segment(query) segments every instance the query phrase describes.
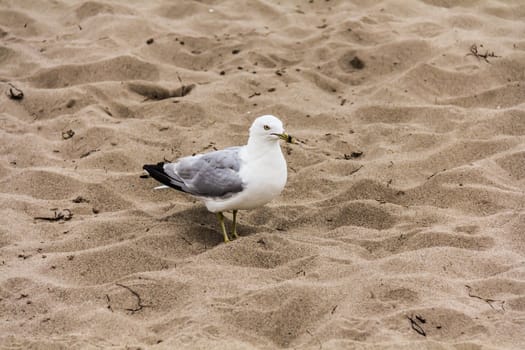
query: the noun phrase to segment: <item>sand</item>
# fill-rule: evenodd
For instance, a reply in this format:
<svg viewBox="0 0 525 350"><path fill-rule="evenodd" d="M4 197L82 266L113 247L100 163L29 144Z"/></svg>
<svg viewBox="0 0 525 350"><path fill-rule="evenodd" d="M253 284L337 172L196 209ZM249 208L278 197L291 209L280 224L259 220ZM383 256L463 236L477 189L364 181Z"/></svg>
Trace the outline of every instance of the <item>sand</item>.
<svg viewBox="0 0 525 350"><path fill-rule="evenodd" d="M19 349L121 348L125 349L524 349L525 343L525 7L522 1L379 0L375 1L199 1L4 1L0 1L0 340L0 348ZM287 131L301 140L299 145L282 145L290 168L287 187L279 198L261 209L239 213L241 239L224 245L215 217L197 201L175 191L153 191L154 180L141 177L143 164L245 143L250 122L262 114L274 114L284 121Z"/></svg>

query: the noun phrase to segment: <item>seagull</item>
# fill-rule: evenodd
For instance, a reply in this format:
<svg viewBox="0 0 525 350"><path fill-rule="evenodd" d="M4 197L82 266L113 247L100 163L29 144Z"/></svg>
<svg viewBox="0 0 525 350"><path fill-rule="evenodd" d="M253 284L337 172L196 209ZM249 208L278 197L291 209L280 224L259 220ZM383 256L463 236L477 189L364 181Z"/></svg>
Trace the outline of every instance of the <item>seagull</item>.
<svg viewBox="0 0 525 350"><path fill-rule="evenodd" d="M232 238L238 238L236 227L237 210L247 210L256 208L264 205L280 195L287 181L287 164L280 147L279 140L283 140L289 143L295 143L293 138L285 132L282 122L276 117L271 115L265 115L255 119L249 130L249 136L247 144L243 146L231 147L207 153L184 157L172 163L165 162L144 165L143 169L152 177L164 185L156 188L173 188L179 191L187 193L203 201L206 207L210 212L215 213L220 225L225 243L230 241L224 222L224 216L223 212L232 211L233 215L232 226Z"/></svg>

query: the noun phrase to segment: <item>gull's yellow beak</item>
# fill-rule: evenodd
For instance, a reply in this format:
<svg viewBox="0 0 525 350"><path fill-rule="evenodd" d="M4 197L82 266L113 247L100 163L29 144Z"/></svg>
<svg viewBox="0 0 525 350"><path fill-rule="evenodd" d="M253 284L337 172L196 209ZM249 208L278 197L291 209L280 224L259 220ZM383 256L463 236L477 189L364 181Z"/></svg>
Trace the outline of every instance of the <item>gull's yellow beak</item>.
<svg viewBox="0 0 525 350"><path fill-rule="evenodd" d="M295 142L292 136L287 134L288 133L283 133L279 134L273 134L279 137L281 139L287 142L288 143L295 143Z"/></svg>

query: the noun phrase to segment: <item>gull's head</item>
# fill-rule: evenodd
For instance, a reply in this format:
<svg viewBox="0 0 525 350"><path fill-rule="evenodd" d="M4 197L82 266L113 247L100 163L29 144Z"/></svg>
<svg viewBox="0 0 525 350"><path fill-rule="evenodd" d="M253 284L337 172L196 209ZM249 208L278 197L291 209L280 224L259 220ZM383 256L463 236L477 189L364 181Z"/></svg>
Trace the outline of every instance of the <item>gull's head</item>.
<svg viewBox="0 0 525 350"><path fill-rule="evenodd" d="M250 138L254 138L260 140L265 140L271 142L275 142L281 139L291 143L293 139L289 135L285 133L283 125L281 121L277 117L270 115L266 115L259 117L255 120L250 128Z"/></svg>

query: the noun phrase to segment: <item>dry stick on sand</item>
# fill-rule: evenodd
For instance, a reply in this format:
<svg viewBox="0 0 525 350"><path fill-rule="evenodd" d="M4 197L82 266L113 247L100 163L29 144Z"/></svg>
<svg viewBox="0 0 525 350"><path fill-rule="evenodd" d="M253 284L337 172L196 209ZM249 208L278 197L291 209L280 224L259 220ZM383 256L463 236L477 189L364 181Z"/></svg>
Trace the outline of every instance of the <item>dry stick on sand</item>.
<svg viewBox="0 0 525 350"><path fill-rule="evenodd" d="M191 246L192 244L188 239L182 236L180 236L182 240L184 240L187 244Z"/></svg>
<svg viewBox="0 0 525 350"><path fill-rule="evenodd" d="M322 345L321 341L317 338L318 337L314 335L307 329L306 328L306 333L307 333L316 340L319 345L319 349L322 349Z"/></svg>
<svg viewBox="0 0 525 350"><path fill-rule="evenodd" d="M427 181L428 180L440 173L446 171L446 169L442 169L444 170L437 171L432 174L431 175L427 177Z"/></svg>
<svg viewBox="0 0 525 350"><path fill-rule="evenodd" d="M106 296L107 303L107 307L112 313L113 311L111 304L111 300L108 294L104 295Z"/></svg>
<svg viewBox="0 0 525 350"><path fill-rule="evenodd" d="M178 97L183 97L190 93L191 91L195 86L194 84L188 85L189 86L184 85L184 84L179 74L177 72L177 77L181 85L180 92L180 96Z"/></svg>
<svg viewBox="0 0 525 350"><path fill-rule="evenodd" d="M142 300L140 295L129 287L119 283L116 283L117 286L124 288L131 292L137 299L137 307L133 309L131 308L127 308L126 311L130 311L133 314L138 311L142 310L145 307L149 307L149 305L146 305L142 304Z"/></svg>
<svg viewBox="0 0 525 350"><path fill-rule="evenodd" d="M361 165L361 166L354 170L349 173L349 175L352 175L357 172L365 166L363 165Z"/></svg>
<svg viewBox="0 0 525 350"><path fill-rule="evenodd" d="M422 326L417 323L412 317L408 316L406 317L409 319L411 326L411 328L419 334L426 337L426 333L422 327ZM420 318L416 316L417 320L418 319Z"/></svg>
<svg viewBox="0 0 525 350"><path fill-rule="evenodd" d="M80 158L84 158L92 154L93 153L100 151L100 149L92 149L94 150L90 150L86 152L81 155L80 154Z"/></svg>
<svg viewBox="0 0 525 350"><path fill-rule="evenodd" d="M491 57L496 58L501 57L494 54L494 52L490 52L490 54L488 50L484 53L486 54L482 54L478 52L478 48L476 44L473 44L470 48L470 53L466 54L468 55L472 55L479 59L482 58L488 63L490 63L490 60L489 62L488 57Z"/></svg>
<svg viewBox="0 0 525 350"><path fill-rule="evenodd" d="M498 300L494 299L486 298L473 294L472 293L472 287L468 285L465 285L465 286L468 290L468 296L474 298L482 300L486 302L491 308L495 310L494 305L493 307L492 303L499 302L501 303L501 308L504 312L505 310L504 306L505 301L503 300Z"/></svg>
<svg viewBox="0 0 525 350"><path fill-rule="evenodd" d="M61 212L54 211L54 216L52 217L34 217L35 220L56 221L62 220L67 221L71 219L73 215L70 209L64 209L65 213Z"/></svg>

